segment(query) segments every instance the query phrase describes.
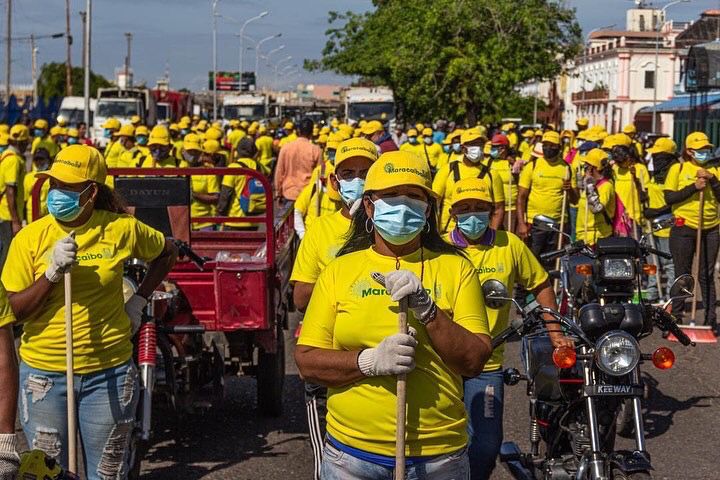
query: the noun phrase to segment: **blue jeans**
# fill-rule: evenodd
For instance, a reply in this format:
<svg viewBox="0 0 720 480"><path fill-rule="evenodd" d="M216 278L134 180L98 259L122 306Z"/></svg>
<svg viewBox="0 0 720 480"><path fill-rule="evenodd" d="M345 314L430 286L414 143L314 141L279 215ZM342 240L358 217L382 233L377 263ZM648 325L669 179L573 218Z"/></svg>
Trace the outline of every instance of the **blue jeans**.
<svg viewBox="0 0 720 480"><path fill-rule="evenodd" d="M663 291L664 296L667 297L669 287L675 279L675 271L673 261L672 259L668 259L658 256L658 261L660 265L657 266L661 272L664 272L667 278ZM658 299L657 281L655 275L648 276L648 285L647 287L649 298L653 300ZM655 241L657 249L662 252L670 253L669 241L669 237L659 237L655 236ZM648 258L652 261L652 256Z"/></svg>
<svg viewBox="0 0 720 480"><path fill-rule="evenodd" d="M325 480L393 480L394 469L386 467L365 461L341 451L326 441L324 448L320 479ZM406 467L406 480L466 480L470 478L467 452L465 448L457 452L436 457L426 462Z"/></svg>
<svg viewBox="0 0 720 480"><path fill-rule="evenodd" d="M135 423L135 415L140 391L138 371L131 359L122 365L95 373L73 376L76 401L77 423L82 444L83 459L87 480L126 479L128 471L128 448ZM63 468L67 468L68 455L67 444L67 386L65 373L37 370L21 361L20 372L19 410L21 423L30 447L42 450L48 455L57 459Z"/></svg>
<svg viewBox="0 0 720 480"><path fill-rule="evenodd" d="M489 479L495 466L496 459L500 451L503 438L503 409L504 387L502 370L485 372L473 378L464 380L464 399L466 410L468 414L468 429L469 441L468 450L470 463L471 475L472 480Z"/></svg>

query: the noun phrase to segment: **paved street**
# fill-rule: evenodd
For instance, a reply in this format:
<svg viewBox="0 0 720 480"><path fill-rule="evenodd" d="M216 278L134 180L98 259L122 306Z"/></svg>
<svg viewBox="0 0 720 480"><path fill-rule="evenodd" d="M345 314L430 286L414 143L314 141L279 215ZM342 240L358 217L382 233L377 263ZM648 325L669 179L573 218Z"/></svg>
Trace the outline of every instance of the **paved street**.
<svg viewBox="0 0 720 480"><path fill-rule="evenodd" d="M259 479L282 478L302 480L311 478L312 460L309 440L306 431L301 384L292 360L293 341L288 343L285 415L277 419L260 418L254 407L254 380L241 378L231 382L229 395L233 400L219 413L187 418L181 422L161 421L144 465L144 479ZM681 479L694 480L719 478L717 452L720 448L720 438L716 434L720 409L720 385L716 368L720 363L719 345L699 345L693 349L670 344L677 356L676 368L665 372L649 367L644 370L652 388L652 398L645 416L649 448L656 468L655 479ZM524 385L506 389L505 438L519 441L522 448L527 446L527 408ZM518 342L513 342L507 350L507 366L518 365ZM641 342L646 353L667 342L656 335ZM494 479L510 479L499 466ZM620 446L631 449L632 444L622 439Z"/></svg>

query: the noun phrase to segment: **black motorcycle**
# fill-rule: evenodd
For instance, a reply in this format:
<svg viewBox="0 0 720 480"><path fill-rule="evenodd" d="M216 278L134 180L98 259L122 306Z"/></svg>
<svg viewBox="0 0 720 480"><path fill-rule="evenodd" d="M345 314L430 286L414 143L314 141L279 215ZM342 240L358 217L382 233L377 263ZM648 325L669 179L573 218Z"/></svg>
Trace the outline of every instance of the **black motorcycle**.
<svg viewBox="0 0 720 480"><path fill-rule="evenodd" d="M646 447L641 404L644 392L639 365L649 360L659 369L672 368L675 354L669 348L659 347L651 354L642 354L638 340L651 334L654 326L673 335L684 345L692 344L673 318L664 308L630 300L640 293L640 281L646 256L650 254L665 255L631 239L615 239L602 240L594 251L581 243L572 244L562 250L545 255L548 261L563 255L561 274L570 316L543 308L534 302L523 308L516 304L521 316L492 341L495 348L518 333L523 339L523 356L526 376L515 369L505 370L505 383L510 386L526 379L530 406L530 451L524 454L513 441L502 444L500 458L515 479L635 479L650 479L651 463ZM635 444L634 451L615 450L617 419L627 400L631 407ZM488 308L498 308L507 302L516 302L508 296L507 287L497 280L488 280L482 287ZM575 342L575 348L565 347L553 349L543 325L548 322L558 323ZM692 276L684 275L676 280L669 291L672 300L692 297L694 282ZM540 454L540 442L545 443L544 454ZM557 226L546 224L550 231Z"/></svg>

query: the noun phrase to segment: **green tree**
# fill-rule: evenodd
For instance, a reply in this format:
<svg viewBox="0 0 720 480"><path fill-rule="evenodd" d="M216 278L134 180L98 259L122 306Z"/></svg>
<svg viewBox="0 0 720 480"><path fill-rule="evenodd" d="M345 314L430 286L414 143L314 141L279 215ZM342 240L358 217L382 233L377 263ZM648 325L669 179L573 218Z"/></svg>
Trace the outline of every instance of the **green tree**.
<svg viewBox="0 0 720 480"><path fill-rule="evenodd" d="M478 120L496 120L524 103L518 100L519 94L513 89L520 83L535 79L548 79L560 73L566 61L580 52L581 32L574 10L552 0L374 0L375 10L362 14L329 12L330 27L326 32L327 41L320 60L305 60L305 69L332 71L340 74L357 75L386 85L393 89L400 111L408 118L429 120L440 117L474 123Z"/></svg>
<svg viewBox="0 0 720 480"><path fill-rule="evenodd" d="M65 63L48 63L43 65L37 83L38 95L46 99L65 96L66 86L66 76ZM84 96L84 73L82 68L75 66L72 70L73 94L77 96ZM90 97L96 97L97 89L111 86L111 82L101 75L90 72Z"/></svg>

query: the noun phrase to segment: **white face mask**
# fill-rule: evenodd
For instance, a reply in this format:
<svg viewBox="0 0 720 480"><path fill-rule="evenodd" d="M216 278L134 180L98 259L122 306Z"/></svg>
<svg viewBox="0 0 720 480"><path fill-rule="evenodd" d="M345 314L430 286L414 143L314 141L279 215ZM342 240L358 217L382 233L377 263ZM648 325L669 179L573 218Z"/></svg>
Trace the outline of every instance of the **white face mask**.
<svg viewBox="0 0 720 480"><path fill-rule="evenodd" d="M479 160L481 156L481 147L479 146L470 146L465 148L467 148L466 156L470 161L475 162L479 161Z"/></svg>
<svg viewBox="0 0 720 480"><path fill-rule="evenodd" d="M430 137L425 137L424 139L424 143L427 145L431 145L433 142L432 138Z"/></svg>

